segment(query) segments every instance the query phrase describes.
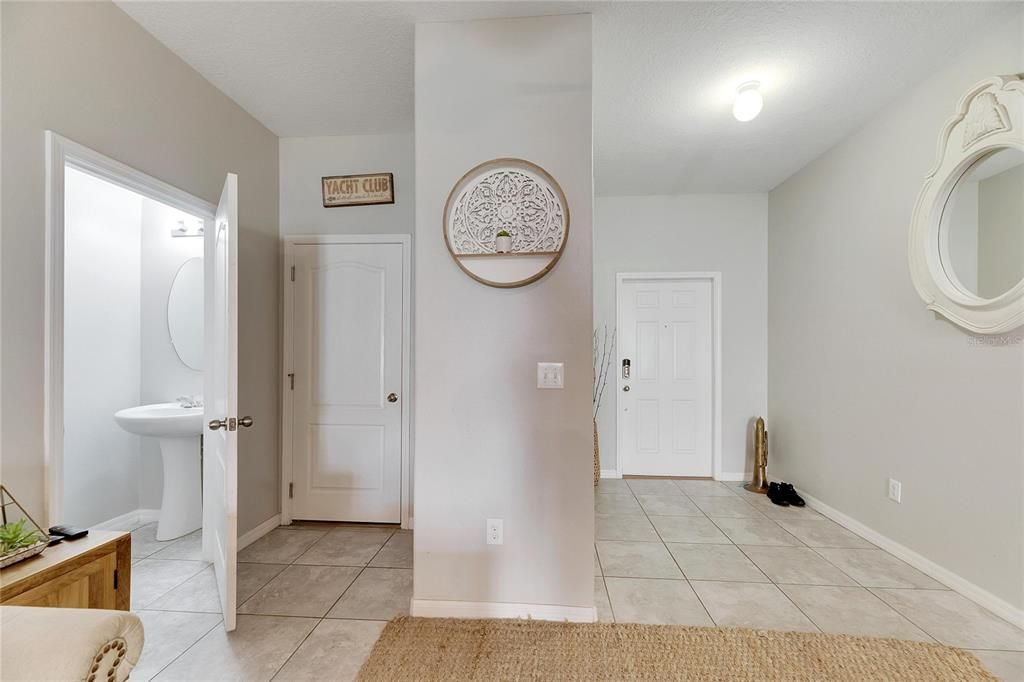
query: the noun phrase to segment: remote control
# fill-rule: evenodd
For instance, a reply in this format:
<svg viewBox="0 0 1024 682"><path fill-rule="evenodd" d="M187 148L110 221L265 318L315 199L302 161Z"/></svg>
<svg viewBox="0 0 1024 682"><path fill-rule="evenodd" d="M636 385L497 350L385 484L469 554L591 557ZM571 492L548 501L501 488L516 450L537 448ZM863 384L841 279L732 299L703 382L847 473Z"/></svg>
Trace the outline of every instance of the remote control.
<svg viewBox="0 0 1024 682"><path fill-rule="evenodd" d="M68 540L74 540L88 535L88 529L84 529L63 525L58 525L50 528L49 531L52 534L62 536Z"/></svg>

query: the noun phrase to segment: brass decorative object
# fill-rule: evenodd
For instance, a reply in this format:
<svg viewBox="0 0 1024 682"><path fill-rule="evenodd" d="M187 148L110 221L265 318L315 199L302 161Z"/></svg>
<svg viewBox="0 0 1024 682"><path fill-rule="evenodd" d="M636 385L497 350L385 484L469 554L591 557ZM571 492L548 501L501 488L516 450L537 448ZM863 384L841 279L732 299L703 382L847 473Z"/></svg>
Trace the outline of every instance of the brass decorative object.
<svg viewBox="0 0 1024 682"><path fill-rule="evenodd" d="M768 436L765 426L764 418L760 417L756 420L754 444L755 456L753 479L750 483L744 486L746 490L757 493L767 494L768 484L766 472L768 451L767 442Z"/></svg>

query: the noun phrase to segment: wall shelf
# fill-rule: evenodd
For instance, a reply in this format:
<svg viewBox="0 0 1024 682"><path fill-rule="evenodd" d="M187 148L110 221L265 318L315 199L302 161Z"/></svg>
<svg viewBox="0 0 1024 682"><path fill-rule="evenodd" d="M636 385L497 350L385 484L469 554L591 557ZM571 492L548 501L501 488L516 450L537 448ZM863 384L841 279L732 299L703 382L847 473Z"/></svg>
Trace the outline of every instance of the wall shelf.
<svg viewBox="0 0 1024 682"><path fill-rule="evenodd" d="M470 258L507 257L528 256L557 256L561 252L553 251L523 251L525 252L487 253L463 254L454 254L457 259Z"/></svg>

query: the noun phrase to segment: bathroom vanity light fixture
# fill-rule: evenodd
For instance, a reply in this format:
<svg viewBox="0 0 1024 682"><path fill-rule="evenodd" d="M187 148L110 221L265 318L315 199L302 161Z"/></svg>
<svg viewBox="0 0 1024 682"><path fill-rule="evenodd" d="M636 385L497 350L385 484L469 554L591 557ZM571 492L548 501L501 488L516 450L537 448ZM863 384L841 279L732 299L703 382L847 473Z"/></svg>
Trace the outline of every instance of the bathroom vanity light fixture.
<svg viewBox="0 0 1024 682"><path fill-rule="evenodd" d="M204 227L202 219L196 219L195 226L191 228L187 227L184 220L177 221L177 226L171 230L171 237L202 237L204 233Z"/></svg>
<svg viewBox="0 0 1024 682"><path fill-rule="evenodd" d="M733 115L738 121L746 122L756 118L761 111L763 106L763 98L760 92L760 82L756 81L747 81L738 87L735 101L733 107Z"/></svg>

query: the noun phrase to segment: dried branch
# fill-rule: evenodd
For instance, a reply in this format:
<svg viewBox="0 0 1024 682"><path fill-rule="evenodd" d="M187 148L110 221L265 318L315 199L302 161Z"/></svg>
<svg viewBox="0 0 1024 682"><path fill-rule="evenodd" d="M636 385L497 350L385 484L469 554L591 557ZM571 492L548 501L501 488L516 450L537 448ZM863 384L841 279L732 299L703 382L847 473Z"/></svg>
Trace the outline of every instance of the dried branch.
<svg viewBox="0 0 1024 682"><path fill-rule="evenodd" d="M614 361L615 335L615 329L609 335L607 324L599 329L595 329L593 346L594 364L594 385L593 396L594 408L593 413L596 418L602 402L604 392L609 378L610 368ZM597 352L600 344L600 356Z"/></svg>

